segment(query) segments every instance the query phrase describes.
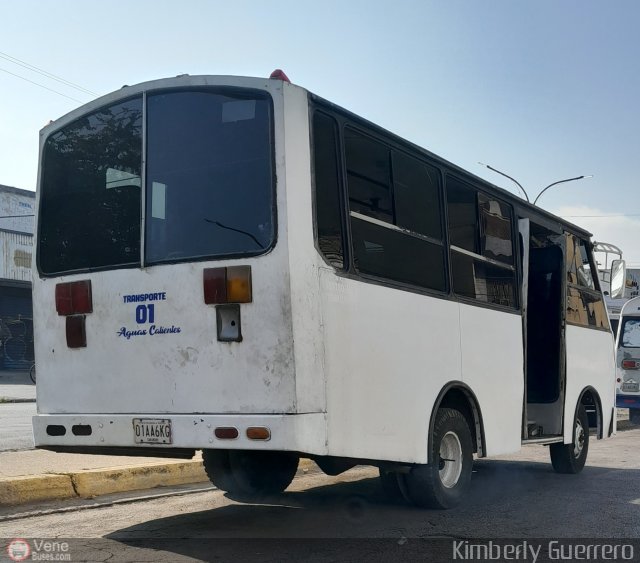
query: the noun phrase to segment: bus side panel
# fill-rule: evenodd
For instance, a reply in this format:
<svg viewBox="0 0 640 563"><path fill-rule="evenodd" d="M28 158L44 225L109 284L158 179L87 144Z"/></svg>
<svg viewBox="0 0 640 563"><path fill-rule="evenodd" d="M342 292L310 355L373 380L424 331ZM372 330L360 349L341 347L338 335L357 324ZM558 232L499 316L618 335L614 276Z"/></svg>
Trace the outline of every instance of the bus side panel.
<svg viewBox="0 0 640 563"><path fill-rule="evenodd" d="M522 339L522 318L517 314L511 314L482 307L460 304L460 320L462 359L462 380L475 393L482 414L486 444L486 455L490 456L519 451L521 444L521 433L524 386Z"/></svg>
<svg viewBox="0 0 640 563"><path fill-rule="evenodd" d="M565 400L564 433L564 443L573 443L573 429L575 410L581 393L586 387L591 386L597 391L601 402L603 422L603 437L607 437L615 401L615 368L614 349L610 332L569 325L566 328L567 370Z"/></svg>
<svg viewBox="0 0 640 563"><path fill-rule="evenodd" d="M319 295L318 265L324 263L314 246L313 211L311 184L309 133L309 112L307 92L284 82L285 105L287 109L284 113L286 186L279 182L279 192L282 197L286 188L288 245L291 301L291 319L294 337L295 387L297 409L300 413L325 411L325 383L322 363L323 357L323 342L319 308L320 304Z"/></svg>
<svg viewBox="0 0 640 563"><path fill-rule="evenodd" d="M460 379L458 304L449 300L435 298L336 276L334 271L327 267L320 270L320 277L325 353L325 368L327 380L328 440L330 455L419 463L427 463L427 440L430 416L437 395L447 382Z"/></svg>

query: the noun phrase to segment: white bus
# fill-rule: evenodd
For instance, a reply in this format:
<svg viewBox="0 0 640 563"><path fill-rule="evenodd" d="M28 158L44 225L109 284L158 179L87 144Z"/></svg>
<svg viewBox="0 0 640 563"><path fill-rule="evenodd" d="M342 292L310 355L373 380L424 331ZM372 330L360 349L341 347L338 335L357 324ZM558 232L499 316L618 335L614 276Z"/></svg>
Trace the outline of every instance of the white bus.
<svg viewBox="0 0 640 563"><path fill-rule="evenodd" d="M617 388L616 403L617 407L629 409L629 418L631 423L640 425L640 297L635 297L626 302L622 308L617 340L617 352L616 356L617 374Z"/></svg>
<svg viewBox="0 0 640 563"><path fill-rule="evenodd" d="M282 491L292 482L300 456L314 459L325 473L336 474L360 463L378 466L385 490L421 506L451 507L461 500L470 482L473 458L516 452L528 442L549 445L554 469L568 474L580 471L586 460L590 427L601 439L614 433L615 370L610 329L599 283L585 274L585 264L595 271L589 234L288 81L280 71L269 79L222 76L183 76L126 87L75 110L42 129L37 203L37 270L34 281L35 342L38 371L38 413L33 422L36 446L54 451L186 457L201 449L212 483L231 493L260 494Z"/></svg>

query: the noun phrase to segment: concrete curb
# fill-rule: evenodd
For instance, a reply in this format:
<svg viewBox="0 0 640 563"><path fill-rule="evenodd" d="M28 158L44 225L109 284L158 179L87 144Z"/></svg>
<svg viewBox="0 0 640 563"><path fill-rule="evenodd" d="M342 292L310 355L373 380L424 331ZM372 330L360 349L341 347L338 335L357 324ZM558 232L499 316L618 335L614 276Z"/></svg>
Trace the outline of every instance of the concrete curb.
<svg viewBox="0 0 640 563"><path fill-rule="evenodd" d="M0 397L0 404L22 403L35 403L37 399L12 398L4 397Z"/></svg>
<svg viewBox="0 0 640 563"><path fill-rule="evenodd" d="M85 470L76 472L0 478L0 505L15 505L45 501L75 498L91 498L102 495L149 489L162 486L171 486L205 482L209 482L201 460L175 461L157 464ZM308 470L314 465L310 459L300 459L299 470Z"/></svg>

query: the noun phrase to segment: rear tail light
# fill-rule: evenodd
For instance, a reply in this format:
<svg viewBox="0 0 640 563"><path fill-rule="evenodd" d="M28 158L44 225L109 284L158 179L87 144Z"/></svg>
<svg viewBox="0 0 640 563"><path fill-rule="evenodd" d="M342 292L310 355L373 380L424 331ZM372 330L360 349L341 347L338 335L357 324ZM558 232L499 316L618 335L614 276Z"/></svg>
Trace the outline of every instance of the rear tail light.
<svg viewBox="0 0 640 563"><path fill-rule="evenodd" d="M640 369L640 361L636 360L623 360L621 366L623 369L627 370L631 370Z"/></svg>
<svg viewBox="0 0 640 563"><path fill-rule="evenodd" d="M268 427L249 427L246 431L246 436L251 440L268 441L271 437L271 433Z"/></svg>
<svg viewBox="0 0 640 563"><path fill-rule="evenodd" d="M91 280L82 280L82 281L63 283L57 284L55 290L56 311L59 315L63 316L85 314L92 312L92 303Z"/></svg>
<svg viewBox="0 0 640 563"><path fill-rule="evenodd" d="M214 435L219 439L231 439L229 440L237 439L239 435L237 428L233 427L217 427L214 431Z"/></svg>
<svg viewBox="0 0 640 563"><path fill-rule="evenodd" d="M205 304L248 303L252 301L252 291L251 266L235 266L224 268L206 268L203 272L203 282L204 298Z"/></svg>
<svg viewBox="0 0 640 563"><path fill-rule="evenodd" d="M85 322L85 315L73 315L66 317L66 337L68 348L82 348L87 346Z"/></svg>

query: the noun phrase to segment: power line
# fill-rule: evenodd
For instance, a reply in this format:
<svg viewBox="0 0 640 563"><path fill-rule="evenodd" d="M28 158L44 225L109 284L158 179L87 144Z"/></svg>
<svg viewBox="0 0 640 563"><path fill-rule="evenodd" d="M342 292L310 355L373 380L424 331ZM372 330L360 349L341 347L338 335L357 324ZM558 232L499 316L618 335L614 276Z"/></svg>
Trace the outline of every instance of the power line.
<svg viewBox="0 0 640 563"><path fill-rule="evenodd" d="M87 89L79 85L62 78L21 60L0 51L0 57L8 61L27 69L40 74L46 77L66 85L93 96L98 96L98 94Z"/></svg>
<svg viewBox="0 0 640 563"><path fill-rule="evenodd" d="M563 215L563 217L570 218L605 218L626 217L636 217L640 216L640 214L612 214L610 215Z"/></svg>
<svg viewBox="0 0 640 563"><path fill-rule="evenodd" d="M62 93L43 85L38 83L19 75L2 68L0 68L0 71L4 72L11 75L21 79L25 81L40 87L64 97L79 103L83 103L82 101Z"/></svg>

